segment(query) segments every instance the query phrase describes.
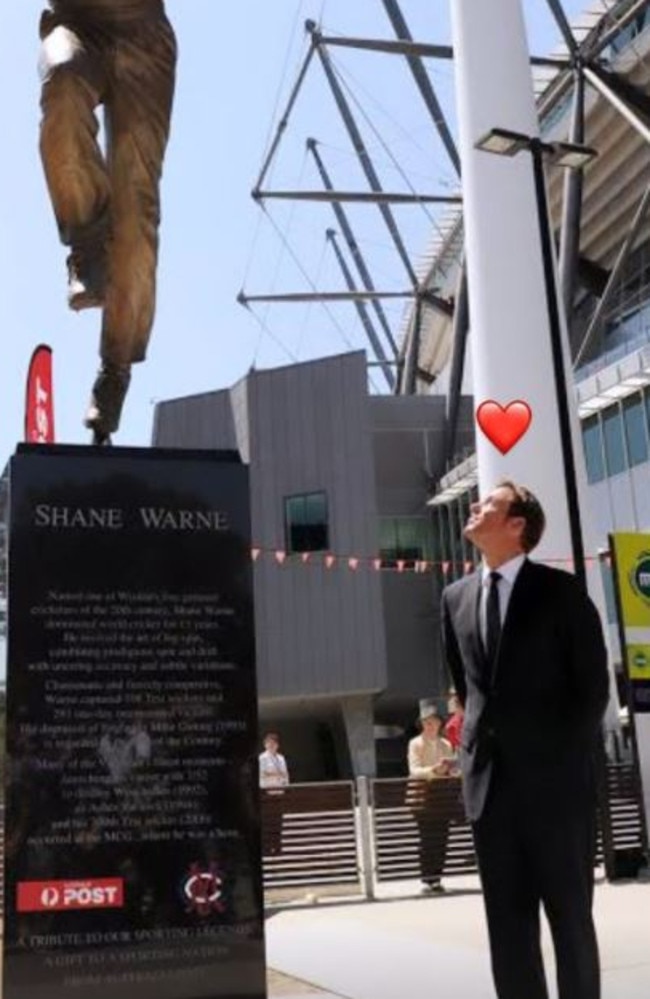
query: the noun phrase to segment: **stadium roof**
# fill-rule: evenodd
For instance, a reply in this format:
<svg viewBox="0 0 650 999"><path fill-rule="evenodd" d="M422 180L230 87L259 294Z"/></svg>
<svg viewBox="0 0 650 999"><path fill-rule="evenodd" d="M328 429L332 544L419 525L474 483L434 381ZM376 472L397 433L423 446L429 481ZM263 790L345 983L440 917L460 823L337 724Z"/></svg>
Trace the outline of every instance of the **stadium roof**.
<svg viewBox="0 0 650 999"><path fill-rule="evenodd" d="M531 69L543 135L554 142L569 137L576 62L586 64L585 144L598 149L599 157L585 170L580 239L581 257L609 272L632 225L650 178L648 147L650 140L650 27L647 23L650 0L593 0L570 26L573 39L571 53L567 39L550 54L559 65L533 65ZM423 285L448 298L455 295L463 243L462 207L446 210L419 265L418 275ZM427 307L423 311L420 339L419 368L433 376L439 374L450 356L453 318ZM551 170L548 175L550 208L555 230L561 228L563 171ZM408 338L415 322L415 311L411 305L405 311L400 337L403 344ZM637 229L628 251L647 241L650 231L646 220ZM593 84L601 83L600 93Z"/></svg>

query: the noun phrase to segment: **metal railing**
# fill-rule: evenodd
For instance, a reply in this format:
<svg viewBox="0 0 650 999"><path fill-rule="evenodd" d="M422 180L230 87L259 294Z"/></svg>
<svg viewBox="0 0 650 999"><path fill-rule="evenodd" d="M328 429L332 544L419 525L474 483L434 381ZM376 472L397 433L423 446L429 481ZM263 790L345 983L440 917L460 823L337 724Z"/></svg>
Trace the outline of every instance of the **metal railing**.
<svg viewBox="0 0 650 999"><path fill-rule="evenodd" d="M265 891L274 888L296 889L303 894L318 886L355 888L365 898L373 898L378 885L392 881L477 874L478 870L471 829L463 811L460 778L449 778L428 782L405 778L371 779L360 777L353 783L291 785L280 794L262 791L262 812ZM609 763L599 810L599 833L595 864L604 866L609 880L627 877L647 859L648 849L638 771L632 763Z"/></svg>
<svg viewBox="0 0 650 999"><path fill-rule="evenodd" d="M330 885L360 885L360 856L355 787L351 781L313 784L294 784L285 788L261 791L262 848L265 889L301 889Z"/></svg>
<svg viewBox="0 0 650 999"><path fill-rule="evenodd" d="M304 896L313 889L334 894L353 892L368 899L373 898L378 885L392 881L477 874L477 864L470 826L465 817L461 801L460 778L445 778L429 782L406 779L372 779L361 777L355 781L295 784L281 790L261 790L261 809L264 892L286 897ZM596 864L603 864L609 881L636 875L641 864L649 858L638 769L631 763L608 763L599 810L599 842ZM4 845L4 821L0 805L0 851ZM2 881L3 867L0 863L0 914L3 909Z"/></svg>
<svg viewBox="0 0 650 999"><path fill-rule="evenodd" d="M378 779L373 781L373 821L374 869L377 882L402 879L420 878L427 865L427 854L437 855L441 876L477 873L478 869L470 826L465 817L461 799L461 783L459 778L449 778L430 781L401 779Z"/></svg>

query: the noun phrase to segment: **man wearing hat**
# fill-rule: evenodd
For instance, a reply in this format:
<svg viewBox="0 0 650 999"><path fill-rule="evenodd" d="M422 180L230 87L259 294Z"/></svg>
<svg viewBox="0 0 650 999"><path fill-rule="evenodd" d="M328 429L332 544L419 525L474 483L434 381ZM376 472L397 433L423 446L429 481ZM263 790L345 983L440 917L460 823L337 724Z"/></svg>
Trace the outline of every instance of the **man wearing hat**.
<svg viewBox="0 0 650 999"><path fill-rule="evenodd" d="M422 733L410 740L408 747L408 764L410 781L407 792L407 802L418 825L420 840L420 861L421 875L426 891L442 892L441 876L445 859L449 821L446 815L445 802L440 800L432 782L454 774L454 751L450 743L441 736L443 722L433 702L421 701L418 723Z"/></svg>

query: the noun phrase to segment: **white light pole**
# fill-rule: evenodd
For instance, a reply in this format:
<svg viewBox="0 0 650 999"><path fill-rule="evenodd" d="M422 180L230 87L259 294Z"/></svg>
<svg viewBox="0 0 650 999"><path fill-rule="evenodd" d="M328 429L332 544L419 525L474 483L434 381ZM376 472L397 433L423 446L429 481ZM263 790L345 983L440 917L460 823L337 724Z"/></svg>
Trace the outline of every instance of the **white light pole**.
<svg viewBox="0 0 650 999"><path fill-rule="evenodd" d="M540 243L542 254L544 283L553 366L555 392L562 450L562 460L566 492L574 573L586 590L587 586L585 556L571 427L571 420L564 363L563 332L552 242L548 203L544 172L544 157L559 165L571 169L583 169L598 153L589 147L566 143L549 144L536 137L495 127L477 141L476 148L495 155L512 157L523 151L530 152L534 179Z"/></svg>
<svg viewBox="0 0 650 999"><path fill-rule="evenodd" d="M558 297L553 247L551 271L557 309L562 364L558 365L550 329L548 263L545 267L534 172L527 156L489 157L475 145L496 127L527 139L540 139L521 0L451 0L460 150L462 166L465 242L471 319L470 346L475 404L493 400L503 406L522 399L532 410L532 422L524 437L504 456L480 431L476 434L479 487L485 491L504 476L527 485L539 497L547 516L546 532L534 556L541 561L574 560L570 507L562 458L567 437L574 457L575 485L584 550L592 559L587 572L590 593L606 621L604 592L596 555L596 538L589 519L586 469L572 381L566 323ZM618 728L618 704L612 676L612 697L606 723L608 728ZM568 415L563 427L558 411L559 394L567 400Z"/></svg>

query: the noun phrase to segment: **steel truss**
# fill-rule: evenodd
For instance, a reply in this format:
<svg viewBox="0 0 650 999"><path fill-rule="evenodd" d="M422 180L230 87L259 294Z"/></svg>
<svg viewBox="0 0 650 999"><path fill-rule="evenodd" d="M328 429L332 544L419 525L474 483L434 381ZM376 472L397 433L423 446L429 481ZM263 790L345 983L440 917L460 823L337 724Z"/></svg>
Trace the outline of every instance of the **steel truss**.
<svg viewBox="0 0 650 999"><path fill-rule="evenodd" d="M443 299L431 289L433 268L424 279L418 279L391 209L391 204L451 204L461 202L461 197L430 193L393 193L384 191L352 111L333 68L329 53L330 48L345 47L404 57L453 167L460 175L460 161L451 131L424 66L423 59L452 60L452 46L417 42L412 36L397 0L381 0L396 36L394 40L323 35L314 21L305 22L310 44L251 196L259 203L284 199L329 203L361 283L359 287L333 229L326 230L348 291L238 296L242 304L261 302L351 301L356 307L373 352L389 386L400 394L415 394L419 381L431 382L419 365L424 310L430 308L445 313L453 321L453 353L447 412L445 467L453 462L469 321L467 278L463 264L454 302ZM531 66L551 67L559 71L538 104L541 118L572 89L573 101L570 142L584 143L586 90L595 90L650 144L650 99L603 67L601 57L614 38L650 5L650 0L620 0L580 42L574 35L561 0L545 0L566 45L566 57L531 57ZM306 144L316 163L324 189L311 191L282 191L266 189L264 183L314 56L318 59L369 186L367 191L336 190L313 138ZM567 171L559 236L559 277L561 301L569 318L579 281L600 297L600 303L574 359L581 362L600 327L608 303L650 206L650 189L645 193L610 274L579 254L584 179L581 170ZM343 207L347 203L364 203L379 209L411 288L397 291L377 290ZM398 351L381 302L398 297L414 303L407 332ZM370 317L367 306L373 309L382 337ZM397 380L391 370L397 365Z"/></svg>
<svg viewBox="0 0 650 999"><path fill-rule="evenodd" d="M561 0L546 0L567 48L567 59L538 106L541 119L573 88L573 108L569 141L576 144L584 144L586 91L588 87L597 92L650 144L650 98L613 73L605 71L601 63L602 54L617 35L650 6L650 0L623 0L605 15L594 29L580 42L574 36ZM639 231L650 210L650 185L641 199L629 230L621 244L617 258L610 273L580 255L580 242L584 178L582 170L569 170L565 180L562 216L559 233L559 290L568 323L571 318L578 280L598 297L599 301L585 336L574 353L574 367L582 361L599 330L617 283L634 247ZM469 312L464 302L462 313L455 317L453 333L453 355L447 414L446 471L454 462L462 377L469 324Z"/></svg>

